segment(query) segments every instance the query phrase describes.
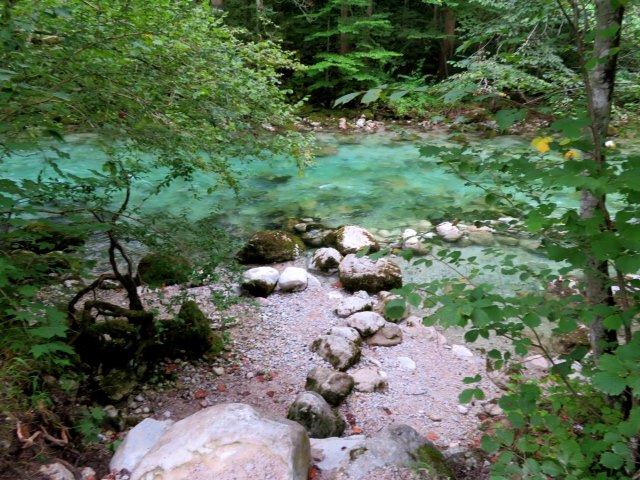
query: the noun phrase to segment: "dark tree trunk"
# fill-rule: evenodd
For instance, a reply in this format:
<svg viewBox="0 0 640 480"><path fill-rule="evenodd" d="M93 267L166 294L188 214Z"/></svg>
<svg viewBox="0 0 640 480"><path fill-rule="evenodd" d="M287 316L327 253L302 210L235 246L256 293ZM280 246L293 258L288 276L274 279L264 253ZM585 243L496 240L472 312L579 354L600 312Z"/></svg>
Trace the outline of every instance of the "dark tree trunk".
<svg viewBox="0 0 640 480"><path fill-rule="evenodd" d="M347 33L343 32L340 35L340 48L339 52L343 55L347 54L351 51L351 47ZM349 16L349 7L347 3L342 3L340 11L341 25L345 24L347 19Z"/></svg>
<svg viewBox="0 0 640 480"><path fill-rule="evenodd" d="M438 77L445 78L450 75L448 61L453 57L455 44L456 14L451 8L445 8L440 15L439 21L442 26L443 32L445 36L440 43L440 51Z"/></svg>

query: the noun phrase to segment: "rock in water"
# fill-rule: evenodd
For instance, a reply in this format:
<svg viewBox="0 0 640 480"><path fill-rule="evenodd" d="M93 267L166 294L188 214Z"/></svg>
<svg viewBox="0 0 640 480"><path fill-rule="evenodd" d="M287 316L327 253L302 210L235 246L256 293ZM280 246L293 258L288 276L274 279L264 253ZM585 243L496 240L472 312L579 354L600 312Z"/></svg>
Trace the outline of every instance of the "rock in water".
<svg viewBox="0 0 640 480"><path fill-rule="evenodd" d="M348 254L339 265L339 275L340 281L345 289L352 291L364 290L371 294L384 290L389 290L402 287L402 273L399 266L387 258L381 258L374 262L366 257L359 258L354 254Z"/></svg>
<svg viewBox="0 0 640 480"><path fill-rule="evenodd" d="M337 412L333 411L329 405L319 393L306 391L298 395L288 410L287 418L296 422L305 427L308 433L311 438L325 438L339 436L343 433L346 426L346 422Z"/></svg>
<svg viewBox="0 0 640 480"><path fill-rule="evenodd" d="M436 231L439 236L445 241L450 242L455 242L463 236L463 232L455 225L450 222L444 222L436 226Z"/></svg>
<svg viewBox="0 0 640 480"><path fill-rule="evenodd" d="M130 480L146 480L154 478L165 480L231 480L241 478L245 480L262 480L269 478L288 480L306 480L310 461L310 446L308 436L304 429L297 423L264 415L247 405L232 403L217 405L207 408L176 423L167 430L133 470Z"/></svg>
<svg viewBox="0 0 640 480"><path fill-rule="evenodd" d="M361 355L361 350L355 343L342 336L334 335L323 335L312 343L310 348L328 362L335 368L342 371L346 370L358 362Z"/></svg>
<svg viewBox="0 0 640 480"><path fill-rule="evenodd" d="M353 388L354 384L353 378L348 374L341 372L337 372L327 368L320 367L316 367L308 373L306 382L305 389L309 391L314 391L318 393L329 403L335 406L339 405L349 394Z"/></svg>
<svg viewBox="0 0 640 480"><path fill-rule="evenodd" d="M287 267L280 276L278 280L278 288L283 291L288 292L294 292L301 291L307 288L308 282L307 272L305 269L296 267Z"/></svg>
<svg viewBox="0 0 640 480"><path fill-rule="evenodd" d="M275 269L271 267L258 267L246 271L243 275L243 281L241 287L250 294L254 296L265 297L269 295L275 288L279 279L279 272Z"/></svg>
<svg viewBox="0 0 640 480"><path fill-rule="evenodd" d="M305 249L304 244L301 239L287 232L281 231L260 231L253 235L246 245L237 253L237 258L240 263L247 264L270 264L294 260L300 256Z"/></svg>
<svg viewBox="0 0 640 480"><path fill-rule="evenodd" d="M370 252L374 252L379 250L379 245L371 233L361 227L348 225L339 228L329 235L327 241L332 245L343 255L351 254L368 247Z"/></svg>
<svg viewBox="0 0 640 480"><path fill-rule="evenodd" d="M319 248L314 254L311 263L311 268L322 272L329 273L337 271L339 265L343 258L339 251L333 248Z"/></svg>

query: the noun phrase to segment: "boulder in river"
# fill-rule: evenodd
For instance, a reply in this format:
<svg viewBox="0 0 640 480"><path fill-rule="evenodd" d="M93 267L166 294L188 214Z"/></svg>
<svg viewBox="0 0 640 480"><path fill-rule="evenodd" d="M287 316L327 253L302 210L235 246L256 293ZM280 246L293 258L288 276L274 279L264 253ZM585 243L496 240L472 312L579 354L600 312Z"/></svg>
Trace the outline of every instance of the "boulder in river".
<svg viewBox="0 0 640 480"><path fill-rule="evenodd" d="M247 264L270 264L288 261L297 259L305 250L304 244L301 239L290 233L282 231L272 231L268 230L255 233L243 248L237 253L237 258L240 263Z"/></svg>
<svg viewBox="0 0 640 480"><path fill-rule="evenodd" d="M237 403L215 405L200 411L172 425L165 431L132 471L131 480L146 480L150 478L161 478L165 480L210 480L229 480L240 478L247 480L262 480L269 478L288 480L306 480L310 461L310 446L308 436L304 428L297 423L261 414L251 406Z"/></svg>
<svg viewBox="0 0 640 480"><path fill-rule="evenodd" d="M345 289L352 291L364 290L371 294L384 290L389 290L402 287L402 273L400 267L395 263L389 259L383 258L373 261L366 257L358 257L354 254L348 254L341 262L339 268L339 275L340 281Z"/></svg>
<svg viewBox="0 0 640 480"><path fill-rule="evenodd" d="M436 226L436 232L444 241L449 242L455 242L459 240L463 235L463 231L454 224L450 222L444 222Z"/></svg>

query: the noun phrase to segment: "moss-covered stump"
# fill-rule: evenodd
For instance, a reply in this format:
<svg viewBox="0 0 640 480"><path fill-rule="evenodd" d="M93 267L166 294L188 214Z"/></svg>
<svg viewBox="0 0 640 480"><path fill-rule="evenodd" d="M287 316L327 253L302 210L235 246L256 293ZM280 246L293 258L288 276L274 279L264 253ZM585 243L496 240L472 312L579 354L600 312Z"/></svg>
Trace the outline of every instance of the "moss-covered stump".
<svg viewBox="0 0 640 480"><path fill-rule="evenodd" d="M140 342L140 333L138 328L126 319L114 319L106 321L94 323L85 328L75 347L82 361L94 369L99 368L107 372L115 368L126 369L132 360L139 359L138 347Z"/></svg>
<svg viewBox="0 0 640 480"><path fill-rule="evenodd" d="M187 301L182 306L176 318L172 320L164 320L160 322L160 341L152 347L153 352L152 356L160 358L167 357L173 358L177 357L198 358L207 353L218 354L224 349L224 342L222 336L212 330L209 321L194 301Z"/></svg>
<svg viewBox="0 0 640 480"><path fill-rule="evenodd" d="M268 230L258 232L252 236L248 242L238 253L236 257L241 264L269 264L295 260L304 252L305 248L303 241L301 239L290 233L282 231L272 231Z"/></svg>
<svg viewBox="0 0 640 480"><path fill-rule="evenodd" d="M164 285L169 285L185 283L188 281L192 268L188 260L178 256L154 253L143 256L138 265L138 274L140 281L154 288L160 287Z"/></svg>
<svg viewBox="0 0 640 480"><path fill-rule="evenodd" d="M58 224L42 220L29 223L20 230L19 240L13 245L17 248L28 250L41 254L56 251L66 251L71 250L84 244L86 235L81 232L77 227L63 224Z"/></svg>

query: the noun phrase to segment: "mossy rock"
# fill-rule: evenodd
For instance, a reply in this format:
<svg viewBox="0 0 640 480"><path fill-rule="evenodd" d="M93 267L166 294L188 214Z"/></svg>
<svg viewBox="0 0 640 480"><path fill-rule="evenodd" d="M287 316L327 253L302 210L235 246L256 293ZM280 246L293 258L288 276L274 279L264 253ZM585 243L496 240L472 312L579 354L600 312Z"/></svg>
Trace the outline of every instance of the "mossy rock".
<svg viewBox="0 0 640 480"><path fill-rule="evenodd" d="M152 253L144 256L140 261L138 265L138 275L141 281L151 287L156 288L166 285L180 284L188 282L192 268L188 260L182 257L156 253Z"/></svg>
<svg viewBox="0 0 640 480"><path fill-rule="evenodd" d="M207 353L220 353L224 348L224 341L221 335L212 330L209 321L194 301L187 301L182 306L176 318L172 320L164 320L160 322L160 339L159 343L149 348L150 355L155 358L169 357L173 358L177 357L198 358Z"/></svg>
<svg viewBox="0 0 640 480"><path fill-rule="evenodd" d="M444 456L436 446L430 443L422 446L414 453L414 458L418 465L418 467L425 468L429 471L430 475L434 478L445 480L455 480L456 478L455 474Z"/></svg>
<svg viewBox="0 0 640 480"><path fill-rule="evenodd" d="M247 264L270 264L294 260L300 256L305 250L304 244L301 239L290 233L282 231L266 230L255 233L248 242L238 253L236 257L240 263Z"/></svg>
<svg viewBox="0 0 640 480"><path fill-rule="evenodd" d="M21 229L19 239L13 244L20 248L42 254L57 251L69 251L84 244L86 235L78 231L78 228L62 224L56 224L48 221L40 220L28 224Z"/></svg>
<svg viewBox="0 0 640 480"><path fill-rule="evenodd" d="M55 251L44 254L39 254L29 250L12 250L9 254L10 262L19 270L25 274L24 280L32 280L37 279L47 283L55 279L46 276L51 274L68 272L73 269L74 262L69 255L59 251Z"/></svg>

